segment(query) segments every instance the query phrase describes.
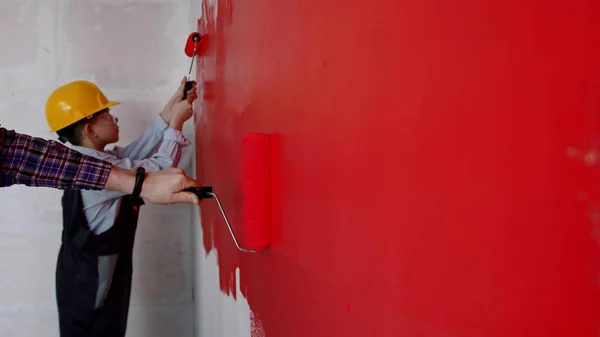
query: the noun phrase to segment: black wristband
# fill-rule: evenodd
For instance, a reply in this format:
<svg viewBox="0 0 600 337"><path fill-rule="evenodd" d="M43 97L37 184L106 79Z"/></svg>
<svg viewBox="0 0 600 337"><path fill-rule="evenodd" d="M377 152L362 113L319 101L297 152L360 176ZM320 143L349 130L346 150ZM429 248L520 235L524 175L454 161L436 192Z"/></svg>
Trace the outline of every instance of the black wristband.
<svg viewBox="0 0 600 337"><path fill-rule="evenodd" d="M138 167L136 173L136 178L133 191L132 196L136 198L140 196L141 191L143 183L145 176L145 169L142 167Z"/></svg>

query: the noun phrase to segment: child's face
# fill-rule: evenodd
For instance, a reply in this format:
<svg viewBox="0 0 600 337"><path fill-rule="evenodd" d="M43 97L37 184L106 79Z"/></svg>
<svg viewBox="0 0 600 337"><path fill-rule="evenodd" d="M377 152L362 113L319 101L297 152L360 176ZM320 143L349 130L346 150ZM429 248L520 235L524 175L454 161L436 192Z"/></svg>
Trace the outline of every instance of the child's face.
<svg viewBox="0 0 600 337"><path fill-rule="evenodd" d="M118 119L110 114L110 111L106 111L97 115L95 119L94 126L94 130L98 137L98 142L106 144L116 143L119 139L119 128L117 124Z"/></svg>

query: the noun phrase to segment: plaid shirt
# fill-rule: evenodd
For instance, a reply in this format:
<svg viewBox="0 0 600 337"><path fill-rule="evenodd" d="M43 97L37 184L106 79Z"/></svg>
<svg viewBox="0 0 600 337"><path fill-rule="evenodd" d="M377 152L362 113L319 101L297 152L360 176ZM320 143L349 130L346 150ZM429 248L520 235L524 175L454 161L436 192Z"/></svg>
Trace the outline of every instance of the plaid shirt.
<svg viewBox="0 0 600 337"><path fill-rule="evenodd" d="M105 185L112 167L111 163L82 154L54 141L50 141L17 133L0 127L0 187L6 187L15 184L22 184L28 186L48 187L60 189L71 189L76 188L90 190L101 190Z"/></svg>

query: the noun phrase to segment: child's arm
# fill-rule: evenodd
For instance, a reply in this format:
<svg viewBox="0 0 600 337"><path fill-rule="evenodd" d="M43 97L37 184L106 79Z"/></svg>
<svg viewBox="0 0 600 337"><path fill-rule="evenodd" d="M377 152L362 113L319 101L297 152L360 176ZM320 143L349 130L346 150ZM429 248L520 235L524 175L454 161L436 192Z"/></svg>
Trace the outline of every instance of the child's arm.
<svg viewBox="0 0 600 337"><path fill-rule="evenodd" d="M191 144L183 135L181 131L170 128L166 130L157 150L151 157L144 159L136 160L128 158L120 158L113 155L107 156L101 158L115 166L125 169L135 169L139 167L144 167L147 173L160 171L172 167L176 167L179 162L182 148ZM116 191L109 191L106 190L88 195L93 195L93 205L88 206L96 205L100 203L126 195L127 193Z"/></svg>
<svg viewBox="0 0 600 337"><path fill-rule="evenodd" d="M169 128L165 132L156 152L148 158L142 159L120 158L115 157L113 160L107 160L114 165L126 169L134 169L140 167L144 167L147 172L155 172L172 167L176 167L179 163L182 148L191 144L183 135L180 130Z"/></svg>
<svg viewBox="0 0 600 337"><path fill-rule="evenodd" d="M109 150L104 151L120 158L143 159L153 154L157 149L163 137L164 131L168 129L168 123L159 115L157 115L152 125L141 137L124 147L116 146Z"/></svg>
<svg viewBox="0 0 600 337"><path fill-rule="evenodd" d="M185 76L176 92L171 98L161 113L155 119L151 128L145 132L143 136L125 147L116 146L111 150L104 151L120 158L128 158L136 160L145 159L150 157L157 151L164 132L167 130L174 116L177 112L174 108L175 104L181 101L186 81ZM188 92L188 100L191 104L197 97L195 84Z"/></svg>
<svg viewBox="0 0 600 337"><path fill-rule="evenodd" d="M169 127L165 131L156 151L148 158L140 159L125 158L114 156L114 159L109 160L113 165L127 169L134 169L140 167L144 167L148 173L178 166L181 153L181 148L191 144L183 135L181 131L184 123L191 118L193 113L191 103L186 99L175 104L172 109L174 115L170 118Z"/></svg>

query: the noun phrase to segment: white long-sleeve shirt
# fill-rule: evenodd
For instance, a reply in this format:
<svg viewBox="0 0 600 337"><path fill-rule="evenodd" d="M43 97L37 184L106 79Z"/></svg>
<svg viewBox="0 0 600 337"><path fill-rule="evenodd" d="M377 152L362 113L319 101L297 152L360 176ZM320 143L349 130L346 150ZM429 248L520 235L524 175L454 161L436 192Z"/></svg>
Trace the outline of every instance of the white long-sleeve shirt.
<svg viewBox="0 0 600 337"><path fill-rule="evenodd" d="M169 128L167 124L158 114L152 125L142 137L125 147L116 146L110 150L100 151L80 146L72 146L72 148L82 153L110 162L116 166L127 169L134 169L143 166L147 172L154 172L177 166L180 159L182 147L191 144L180 131ZM101 234L111 228L115 221L122 197L127 193L107 190L98 191L88 190L81 190L84 213L91 231L97 234Z"/></svg>

